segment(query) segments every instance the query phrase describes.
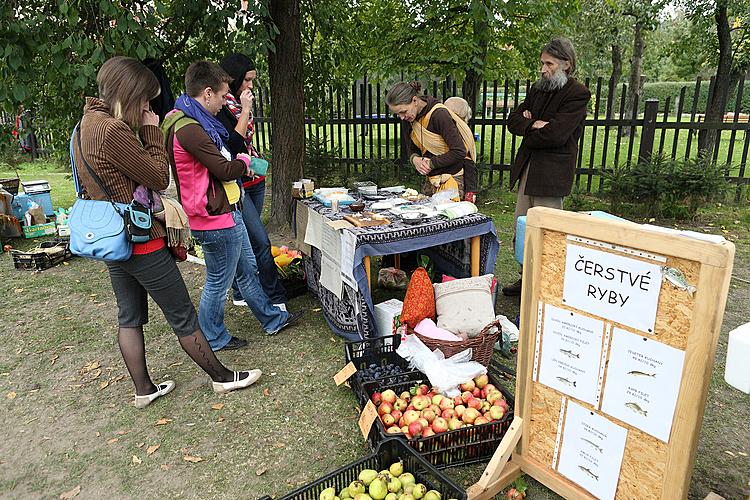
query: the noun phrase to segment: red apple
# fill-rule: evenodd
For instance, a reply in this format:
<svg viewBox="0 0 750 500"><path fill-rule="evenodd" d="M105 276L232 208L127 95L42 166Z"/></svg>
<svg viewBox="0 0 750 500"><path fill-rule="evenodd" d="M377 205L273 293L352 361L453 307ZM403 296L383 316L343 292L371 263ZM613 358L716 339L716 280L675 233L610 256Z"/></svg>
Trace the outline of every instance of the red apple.
<svg viewBox="0 0 750 500"><path fill-rule="evenodd" d="M455 417L448 420L448 424L449 430L455 430L460 428L463 426L463 422L457 418L456 419Z"/></svg>
<svg viewBox="0 0 750 500"><path fill-rule="evenodd" d="M402 417L402 412L398 410L395 409L391 411L390 415L397 421Z"/></svg>
<svg viewBox="0 0 750 500"><path fill-rule="evenodd" d="M391 414L385 414L380 417L383 423L383 425L387 428L392 426L397 422Z"/></svg>
<svg viewBox="0 0 750 500"><path fill-rule="evenodd" d="M489 380L487 374L483 374L476 377L473 380L476 386L477 387L481 389L486 386L489 382Z"/></svg>
<svg viewBox="0 0 750 500"><path fill-rule="evenodd" d="M457 417L460 418L462 417L465 410L466 410L466 406L462 405L457 405L454 409L455 412Z"/></svg>
<svg viewBox="0 0 750 500"><path fill-rule="evenodd" d="M473 423L475 425L480 425L485 424L489 422L484 416L478 416Z"/></svg>
<svg viewBox="0 0 750 500"><path fill-rule="evenodd" d="M464 391L463 393L462 391L461 398L463 403L468 403L468 401L474 397L472 393L469 391Z"/></svg>
<svg viewBox="0 0 750 500"><path fill-rule="evenodd" d="M398 398L396 394L393 390L389 389L383 391L381 396L383 402L387 402L391 404L392 405L395 403Z"/></svg>
<svg viewBox="0 0 750 500"><path fill-rule="evenodd" d="M423 426L419 421L415 421L417 422L412 422L408 427L408 433L413 436L417 436L420 435L424 427Z"/></svg>
<svg viewBox="0 0 750 500"><path fill-rule="evenodd" d="M435 433L431 427L426 427L422 432L422 433L421 437L424 438L430 437L435 435Z"/></svg>
<svg viewBox="0 0 750 500"><path fill-rule="evenodd" d="M409 391L403 391L399 396L399 398L404 399L402 400L408 401L411 399L411 395Z"/></svg>
<svg viewBox="0 0 750 500"><path fill-rule="evenodd" d="M420 394L425 395L429 392L430 388L425 384L421 384L419 387L419 390Z"/></svg>
<svg viewBox="0 0 750 500"><path fill-rule="evenodd" d="M480 389L475 387L471 392L472 392L472 394L475 398L479 398L481 395L481 391Z"/></svg>
<svg viewBox="0 0 750 500"><path fill-rule="evenodd" d="M437 416L436 412L430 409L427 409L422 411L422 417L426 419L429 423L432 423L433 421Z"/></svg>
<svg viewBox="0 0 750 500"><path fill-rule="evenodd" d="M378 413L379 415L390 414L391 410L393 409L391 404L386 402L383 402L378 408Z"/></svg>
<svg viewBox="0 0 750 500"><path fill-rule="evenodd" d="M377 406L382 402L382 396L380 392L376 392L372 394L371 399L373 403Z"/></svg>
<svg viewBox="0 0 750 500"><path fill-rule="evenodd" d="M506 400L504 399L499 401L498 406L499 406L505 410L507 412L509 408L509 406Z"/></svg>
<svg viewBox="0 0 750 500"><path fill-rule="evenodd" d="M487 394L491 393L490 392L498 390L494 384L488 383L482 388L485 389Z"/></svg>
<svg viewBox="0 0 750 500"><path fill-rule="evenodd" d="M403 400L404 399L398 398L393 405L393 408L400 411L404 411L407 407L408 405L407 401Z"/></svg>
<svg viewBox="0 0 750 500"><path fill-rule="evenodd" d="M455 405L453 400L448 398L444 398L440 403L440 409L442 410L453 409Z"/></svg>
<svg viewBox="0 0 750 500"><path fill-rule="evenodd" d="M437 434L445 432L448 430L448 423L443 417L437 417L432 424L432 430Z"/></svg>
<svg viewBox="0 0 750 500"><path fill-rule="evenodd" d="M441 417L447 420L454 417L456 413L454 409L446 409L441 413Z"/></svg>
<svg viewBox="0 0 750 500"><path fill-rule="evenodd" d="M489 414L491 418L495 420L499 420L504 416L505 412L501 407L497 406L492 406L489 411Z"/></svg>
<svg viewBox="0 0 750 500"><path fill-rule="evenodd" d="M487 394L486 399L490 404L495 404L496 401L504 399L503 398L502 393L499 391L495 390Z"/></svg>
<svg viewBox="0 0 750 500"><path fill-rule="evenodd" d="M405 427L406 425L406 424L405 420L403 416L400 417L397 423L397 425L400 427Z"/></svg>
<svg viewBox="0 0 750 500"><path fill-rule="evenodd" d="M482 401L480 399L474 398L472 399L467 402L468 407L473 408L478 410L480 409L482 405Z"/></svg>
<svg viewBox="0 0 750 500"><path fill-rule="evenodd" d="M421 423L423 428L426 428L430 426L430 422L425 418L424 417L420 417L418 420L419 423Z"/></svg>
<svg viewBox="0 0 750 500"><path fill-rule="evenodd" d="M402 429L396 426L392 426L392 427L387 428L386 431L387 434L402 434Z"/></svg>
<svg viewBox="0 0 750 500"><path fill-rule="evenodd" d="M437 405L432 404L432 405L425 409L429 409L436 413L436 415L441 413L441 408Z"/></svg>
<svg viewBox="0 0 750 500"><path fill-rule="evenodd" d="M454 406L456 406L460 405L464 403L461 396L460 395L455 397L454 396L453 402L454 400Z"/></svg>
<svg viewBox="0 0 750 500"><path fill-rule="evenodd" d="M404 424L407 426L411 424L412 422L417 421L420 417L420 413L414 410L408 410L403 414Z"/></svg>
<svg viewBox="0 0 750 500"><path fill-rule="evenodd" d="M416 411L421 411L427 408L430 404L430 399L423 395L415 396L412 402Z"/></svg>
<svg viewBox="0 0 750 500"><path fill-rule="evenodd" d="M473 380L471 380L460 385L460 387L461 391L465 391L472 392L476 387L476 386Z"/></svg>
<svg viewBox="0 0 750 500"><path fill-rule="evenodd" d="M462 417L462 421L467 424L473 424L476 419L480 416L479 411L473 408L467 408L464 412Z"/></svg>
<svg viewBox="0 0 750 500"><path fill-rule="evenodd" d="M490 408L492 406L487 400L483 401L479 400L481 401L481 406L480 410L482 413L486 413Z"/></svg>

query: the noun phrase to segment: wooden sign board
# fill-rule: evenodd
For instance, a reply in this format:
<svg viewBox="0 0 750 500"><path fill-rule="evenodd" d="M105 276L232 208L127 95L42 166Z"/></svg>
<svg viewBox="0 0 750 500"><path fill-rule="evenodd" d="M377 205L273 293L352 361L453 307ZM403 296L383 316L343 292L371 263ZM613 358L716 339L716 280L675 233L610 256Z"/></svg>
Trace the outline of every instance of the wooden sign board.
<svg viewBox="0 0 750 500"><path fill-rule="evenodd" d="M470 499L489 499L524 472L566 498L686 498L690 481L733 264L734 244L719 238L699 238L656 230L633 223L598 219L588 215L534 207L527 216L515 411L517 417L480 480L468 490ZM505 463L511 447L512 459Z"/></svg>

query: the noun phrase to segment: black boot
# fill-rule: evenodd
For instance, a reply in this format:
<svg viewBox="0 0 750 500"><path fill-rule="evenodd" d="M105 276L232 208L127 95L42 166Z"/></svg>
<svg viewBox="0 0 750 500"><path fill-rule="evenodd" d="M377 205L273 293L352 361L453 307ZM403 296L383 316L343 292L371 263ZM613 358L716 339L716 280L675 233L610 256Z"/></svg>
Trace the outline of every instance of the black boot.
<svg viewBox="0 0 750 500"><path fill-rule="evenodd" d="M505 296L520 296L522 289L522 281L523 280L519 279L514 283L506 286L502 288L502 291Z"/></svg>

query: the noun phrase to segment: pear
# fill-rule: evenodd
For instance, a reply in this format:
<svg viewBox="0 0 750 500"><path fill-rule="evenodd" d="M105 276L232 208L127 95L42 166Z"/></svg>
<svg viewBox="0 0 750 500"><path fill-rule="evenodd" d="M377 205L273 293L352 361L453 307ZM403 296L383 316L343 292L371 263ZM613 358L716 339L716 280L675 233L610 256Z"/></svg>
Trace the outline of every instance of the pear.
<svg viewBox="0 0 750 500"><path fill-rule="evenodd" d="M344 487L339 494L340 499L343 500L347 500L351 498L352 498L348 487Z"/></svg>
<svg viewBox="0 0 750 500"><path fill-rule="evenodd" d="M382 476L378 476L373 479L369 485L368 490L369 495L371 496L373 500L383 500L389 492L387 486L386 479Z"/></svg>
<svg viewBox="0 0 750 500"><path fill-rule="evenodd" d="M440 493L434 490L431 490L427 492L423 498L423 500L441 500L441 496Z"/></svg>
<svg viewBox="0 0 750 500"><path fill-rule="evenodd" d="M365 493L366 489L364 483L360 480L356 480L349 484L348 490L349 494L354 499L357 495Z"/></svg>
<svg viewBox="0 0 750 500"><path fill-rule="evenodd" d="M407 493L403 494L399 497L399 500L415 500L415 498L410 494L405 494Z"/></svg>
<svg viewBox="0 0 750 500"><path fill-rule="evenodd" d="M414 485L416 482L415 478L412 473L406 472L398 476L398 478L403 486L405 488L410 485Z"/></svg>
<svg viewBox="0 0 750 500"><path fill-rule="evenodd" d="M387 484L388 491L392 493L394 493L398 492L402 489L402 485L399 479L395 477L391 476L390 480Z"/></svg>
<svg viewBox="0 0 750 500"><path fill-rule="evenodd" d="M373 500L371 496L365 493L363 493L355 496L353 500Z"/></svg>
<svg viewBox="0 0 750 500"><path fill-rule="evenodd" d="M412 490L412 494L416 500L422 499L426 494L428 490L427 489L425 485L421 483L415 485L414 489Z"/></svg>
<svg viewBox="0 0 750 500"><path fill-rule="evenodd" d="M398 500L398 495L395 493L392 492L387 495L386 494L385 500Z"/></svg>
<svg viewBox="0 0 750 500"><path fill-rule="evenodd" d="M403 461L399 461L392 464L391 464L388 470L394 477L398 477L402 475L404 472L403 465Z"/></svg>
<svg viewBox="0 0 750 500"><path fill-rule="evenodd" d="M378 472L374 470L370 469L364 469L359 473L358 479L362 481L365 486L369 486L374 479L378 476Z"/></svg>
<svg viewBox="0 0 750 500"><path fill-rule="evenodd" d="M319 497L320 500L333 500L336 496L336 492L335 488L331 487L327 488L322 491Z"/></svg>

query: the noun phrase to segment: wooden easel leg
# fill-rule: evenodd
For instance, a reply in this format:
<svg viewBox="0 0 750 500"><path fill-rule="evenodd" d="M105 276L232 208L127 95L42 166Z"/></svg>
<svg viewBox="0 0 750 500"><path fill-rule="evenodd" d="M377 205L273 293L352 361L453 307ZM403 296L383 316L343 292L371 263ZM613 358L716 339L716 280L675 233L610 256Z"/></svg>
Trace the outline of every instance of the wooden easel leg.
<svg viewBox="0 0 750 500"><path fill-rule="evenodd" d="M507 462L523 433L523 421L521 417L515 416L508 430L500 443L493 456L479 480L467 490L469 500L479 500L490 499L520 474L520 465Z"/></svg>
<svg viewBox="0 0 750 500"><path fill-rule="evenodd" d="M395 268L400 270L401 269L400 260L400 254L396 254L395 256L394 254L394 266Z"/></svg>
<svg viewBox="0 0 750 500"><path fill-rule="evenodd" d="M472 277L480 276L480 236L475 236L471 238L471 273Z"/></svg>

